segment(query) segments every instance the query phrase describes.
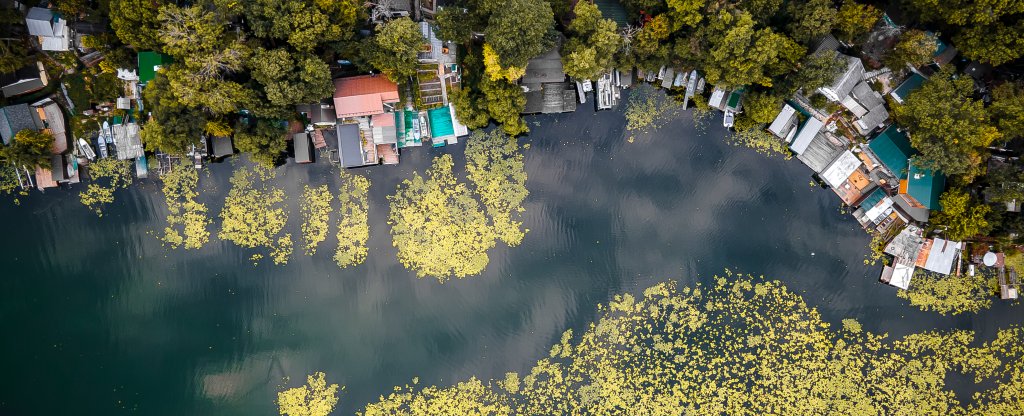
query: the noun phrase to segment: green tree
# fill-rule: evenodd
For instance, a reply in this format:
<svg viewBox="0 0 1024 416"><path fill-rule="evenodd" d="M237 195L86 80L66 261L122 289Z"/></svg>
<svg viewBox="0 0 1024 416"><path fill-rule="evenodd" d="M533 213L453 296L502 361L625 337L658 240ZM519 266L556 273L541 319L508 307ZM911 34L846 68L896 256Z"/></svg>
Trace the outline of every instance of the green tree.
<svg viewBox="0 0 1024 416"><path fill-rule="evenodd" d="M576 16L569 26L569 32L571 36L562 51L562 60L566 74L577 79L595 79L613 67L615 55L620 47L621 38L617 31L616 23L609 19L603 19L600 11L597 6L585 1L577 2L574 10Z"/></svg>
<svg viewBox="0 0 1024 416"><path fill-rule="evenodd" d="M160 41L158 35L160 24L158 17L158 12L162 5L168 4L167 0L109 0L109 15L111 27L124 44L132 46L137 50L156 50L160 48Z"/></svg>
<svg viewBox="0 0 1024 416"><path fill-rule="evenodd" d="M667 61L669 50L666 41L671 34L671 24L667 15L662 14L654 17L644 25L629 43L626 49L627 53L620 65L624 67L637 66L647 69L656 69Z"/></svg>
<svg viewBox="0 0 1024 416"><path fill-rule="evenodd" d="M808 55L796 70L787 75L777 86L777 90L787 95L794 93L798 90L803 90L805 94L811 94L821 87L831 84L846 67L848 61L844 58L839 58L836 51L824 51L820 53Z"/></svg>
<svg viewBox="0 0 1024 416"><path fill-rule="evenodd" d="M426 42L421 33L417 24L407 17L401 17L377 26L375 36L364 40L363 57L370 65L379 70L394 82L399 83L417 74L417 55Z"/></svg>
<svg viewBox="0 0 1024 416"><path fill-rule="evenodd" d="M987 154L984 148L1002 136L990 122L989 115L981 101L973 99L974 87L972 79L968 77L952 78L952 70L947 68L934 76L919 89L910 94L905 103L894 107L894 115L899 124L908 128L912 145L921 152L924 166L939 170L948 175L959 175L964 183L968 183L980 173Z"/></svg>
<svg viewBox="0 0 1024 416"><path fill-rule="evenodd" d="M31 50L22 42L17 42L9 40L0 40L0 74L14 72L23 67L30 62L28 51Z"/></svg>
<svg viewBox="0 0 1024 416"><path fill-rule="evenodd" d="M806 45L815 41L824 35L830 33L838 18L838 11L834 6L832 0L809 0L805 1L792 1L787 4L786 10L791 20L787 28L788 33L796 40Z"/></svg>
<svg viewBox="0 0 1024 416"><path fill-rule="evenodd" d="M932 62L934 53L937 47L936 40L934 36L919 30L909 30L900 35L900 38L892 50L888 51L883 57L883 63L890 68L897 71L903 70L908 65L916 67Z"/></svg>
<svg viewBox="0 0 1024 416"><path fill-rule="evenodd" d="M234 143L241 153L249 153L252 160L265 167L274 167L281 161L287 146L285 129L280 122L264 119L251 120L242 118L236 125Z"/></svg>
<svg viewBox="0 0 1024 416"><path fill-rule="evenodd" d="M491 12L485 31L485 36L488 44L492 46L499 57L501 66L506 67L525 67L528 60L543 53L553 45L550 35L554 27L554 19L553 12L548 2L541 0L509 0L503 2Z"/></svg>
<svg viewBox="0 0 1024 416"><path fill-rule="evenodd" d="M171 89L170 82L163 72L159 72L153 80L149 82L143 92L145 106L151 114L151 119L142 126L141 135L147 149L151 151L158 151L175 155L185 155L200 139L207 121L201 112L190 109L180 102Z"/></svg>
<svg viewBox="0 0 1024 416"><path fill-rule="evenodd" d="M281 46L278 41L284 41L293 49L300 52L312 52L321 45L352 38L353 30L360 19L362 2L351 0L332 1L312 0L251 0L237 3L247 20L248 26L254 36L263 40L265 45Z"/></svg>
<svg viewBox="0 0 1024 416"><path fill-rule="evenodd" d="M988 232L991 228L985 217L992 210L988 205L978 202L962 189L956 188L950 188L941 195L940 199L941 211L933 214L929 220L932 227L943 230L943 234L950 240L959 241L966 239Z"/></svg>
<svg viewBox="0 0 1024 416"><path fill-rule="evenodd" d="M835 24L835 28L836 34L839 39L848 43L853 43L863 36L871 31L882 15L882 11L871 5L858 3L854 0L843 0L842 4L839 9Z"/></svg>
<svg viewBox="0 0 1024 416"><path fill-rule="evenodd" d="M495 235L478 203L472 196L465 184L458 181L452 172L453 162L449 154L434 159L425 179L416 173L400 185L395 195L389 197L391 207L388 222L392 227L391 232L400 262L417 273L418 277L432 276L443 282L452 276L460 278L481 273L490 261L486 251L495 246Z"/></svg>
<svg viewBox="0 0 1024 416"><path fill-rule="evenodd" d="M783 4L783 0L738 0L738 9L748 13L759 23L766 24L772 20L779 12Z"/></svg>
<svg viewBox="0 0 1024 416"><path fill-rule="evenodd" d="M437 30L436 34L439 39L454 42L460 44L468 44L472 39L472 35L475 27L479 26L474 15L468 12L465 8L457 7L447 7L437 12L435 19Z"/></svg>
<svg viewBox="0 0 1024 416"><path fill-rule="evenodd" d="M249 64L252 78L258 82L267 101L280 112L291 112L296 104L318 102L325 97L331 96L334 89L329 66L320 58L311 54L293 53L281 48L269 50L258 48L253 54Z"/></svg>
<svg viewBox="0 0 1024 416"><path fill-rule="evenodd" d="M761 92L753 91L743 95L743 111L742 116L758 124L766 124L772 122L778 114L782 107L783 101L782 97L774 95L769 92Z"/></svg>
<svg viewBox="0 0 1024 416"><path fill-rule="evenodd" d="M673 24L673 30L678 31L685 27L697 27L703 20L708 0L667 0L668 11L668 15Z"/></svg>
<svg viewBox="0 0 1024 416"><path fill-rule="evenodd" d="M794 68L798 60L804 56L805 48L784 35L776 33L767 28L755 29L754 22L749 13L744 12L732 13L723 11L708 25L709 35L708 42L712 45L707 55L705 71L708 82L714 85L733 87L757 84L765 86L772 86L773 78L786 73Z"/></svg>
<svg viewBox="0 0 1024 416"><path fill-rule="evenodd" d="M17 166L26 166L32 169L39 167L49 168L51 165L52 150L54 145L54 138L51 134L28 129L23 129L16 133L9 144L5 146L0 146L0 159L10 164Z"/></svg>
<svg viewBox="0 0 1024 416"><path fill-rule="evenodd" d="M490 121L490 117L486 110L485 98L480 93L468 88L461 88L449 93L450 99L455 109L456 116L461 123L465 125L470 129L479 129L487 126Z"/></svg>
<svg viewBox="0 0 1024 416"><path fill-rule="evenodd" d="M1024 2L991 0L978 1L968 0L907 0L907 5L925 21L947 24L955 28L953 41L966 57L995 65L999 65L1016 59L1024 55L1024 39L1019 35L1024 28Z"/></svg>
<svg viewBox="0 0 1024 416"><path fill-rule="evenodd" d="M516 138L495 130L488 133L477 131L466 144L467 176L473 186L473 190L480 198L488 215L497 238L510 246L517 246L525 236L522 226L521 216L525 209L522 204L529 193L525 185L527 178L522 154Z"/></svg>
<svg viewBox="0 0 1024 416"><path fill-rule="evenodd" d="M338 402L337 394L339 389L337 384L327 384L325 375L322 371L307 376L307 384L300 387L286 389L278 393L276 402L279 407L279 414L283 416L326 416L332 413Z"/></svg>
<svg viewBox="0 0 1024 416"><path fill-rule="evenodd" d="M521 118L521 113L525 107L526 100L522 90L519 86L503 80L493 80L484 76L479 87L485 98L488 114L501 125L504 131L510 135L515 136L526 133L529 129Z"/></svg>
<svg viewBox="0 0 1024 416"><path fill-rule="evenodd" d="M989 109L993 119L1003 137L1009 139L1024 137L1024 85L1018 83L1006 82L993 89L992 93L993 101Z"/></svg>

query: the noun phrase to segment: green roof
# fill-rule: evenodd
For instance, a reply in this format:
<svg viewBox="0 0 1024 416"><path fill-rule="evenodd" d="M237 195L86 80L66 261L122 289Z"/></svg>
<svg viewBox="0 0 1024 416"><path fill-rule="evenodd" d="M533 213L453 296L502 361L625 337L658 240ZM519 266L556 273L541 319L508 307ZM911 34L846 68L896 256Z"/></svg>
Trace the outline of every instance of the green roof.
<svg viewBox="0 0 1024 416"><path fill-rule="evenodd" d="M907 98L910 93L920 88L927 79L916 73L914 73L897 87L892 93L897 100L901 102Z"/></svg>
<svg viewBox="0 0 1024 416"><path fill-rule="evenodd" d="M873 208L876 205L886 196L884 192L881 187L877 187L861 202L860 206L866 210Z"/></svg>
<svg viewBox="0 0 1024 416"><path fill-rule="evenodd" d="M739 105L743 92L743 88L739 88L741 89L734 90L730 95L727 101L727 107L733 109L738 109Z"/></svg>
<svg viewBox="0 0 1024 416"><path fill-rule="evenodd" d="M939 198L945 187L945 176L940 172L935 172L911 164L908 177L907 194L912 197L930 210L941 210Z"/></svg>
<svg viewBox="0 0 1024 416"><path fill-rule="evenodd" d="M427 110L432 138L436 138L450 136L454 136L454 128L450 112L447 106Z"/></svg>
<svg viewBox="0 0 1024 416"><path fill-rule="evenodd" d="M908 166L908 159L916 153L910 144L908 137L903 133L897 130L894 125L890 125L889 127L878 135L869 143L869 147L879 160L897 177L904 177Z"/></svg>
<svg viewBox="0 0 1024 416"><path fill-rule="evenodd" d="M139 79L140 83L144 84L155 78L156 72L162 66L173 62L172 58L166 55L151 51L144 51L138 53Z"/></svg>
<svg viewBox="0 0 1024 416"><path fill-rule="evenodd" d="M619 29L625 27L628 23L628 15L626 10L621 2L617 0L594 0L593 2L602 13L602 17L616 22Z"/></svg>

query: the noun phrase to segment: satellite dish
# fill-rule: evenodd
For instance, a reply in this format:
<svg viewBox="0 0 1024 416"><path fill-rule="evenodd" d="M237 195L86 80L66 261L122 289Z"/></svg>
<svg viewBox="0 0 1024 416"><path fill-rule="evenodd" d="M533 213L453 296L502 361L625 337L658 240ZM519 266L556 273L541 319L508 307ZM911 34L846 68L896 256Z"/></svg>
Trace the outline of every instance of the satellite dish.
<svg viewBox="0 0 1024 416"><path fill-rule="evenodd" d="M984 255L983 260L983 264L986 266L991 267L995 265L997 260L997 258L996 254L991 252L988 252Z"/></svg>

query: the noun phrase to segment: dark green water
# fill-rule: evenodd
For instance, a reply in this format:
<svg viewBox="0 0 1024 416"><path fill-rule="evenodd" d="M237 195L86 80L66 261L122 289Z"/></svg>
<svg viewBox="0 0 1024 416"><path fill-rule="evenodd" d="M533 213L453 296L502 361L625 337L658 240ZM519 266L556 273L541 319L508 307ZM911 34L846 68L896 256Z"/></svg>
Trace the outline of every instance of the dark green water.
<svg viewBox="0 0 1024 416"><path fill-rule="evenodd" d="M796 161L771 160L724 143L717 118L706 132L695 131L687 115L657 132L626 142L621 113L580 110L573 114L532 118L526 158L530 191L524 225L530 230L521 247L493 249L489 266L482 275L441 285L430 279L418 280L397 262L386 225L387 197L412 171L422 171L439 151L424 147L403 152L401 165L358 170L372 180L370 256L364 265L340 271L332 261L333 236L313 258L300 253L286 266L252 265L249 252L215 238L199 252L165 250L155 236L164 226L165 209L158 181L146 180L123 193L99 220L78 203L74 191L57 190L24 198L21 206L0 203L4 237L0 243L0 352L3 358L0 404L1 415L276 415L274 397L284 376L299 380L312 371L327 371L329 380L347 386L336 414L349 414L418 375L421 383L446 385L474 375L484 379L527 370L567 328L581 328L595 318L595 306L620 292L638 293L654 282L673 278L685 284L706 280L727 268L783 280L832 322L855 316L867 329L897 336L926 329L972 328L989 338L998 327L1022 321L1021 309L998 303L984 314L953 318L917 311L876 280L880 267L862 264L869 238L848 215L841 214L833 192L809 186L811 171ZM335 183L336 173L325 164L279 168L279 184L291 193L293 207L304 183ZM200 178L213 215L220 211L231 164L216 165ZM463 168L462 144L444 149L456 156L456 170ZM293 209L289 227L298 235L299 210Z"/></svg>

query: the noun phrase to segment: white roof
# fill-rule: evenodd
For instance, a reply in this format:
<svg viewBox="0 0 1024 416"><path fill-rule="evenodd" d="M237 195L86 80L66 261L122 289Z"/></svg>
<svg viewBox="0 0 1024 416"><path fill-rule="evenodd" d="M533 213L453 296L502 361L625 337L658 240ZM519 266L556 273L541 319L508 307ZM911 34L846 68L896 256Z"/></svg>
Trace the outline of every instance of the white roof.
<svg viewBox="0 0 1024 416"><path fill-rule="evenodd" d="M939 238L935 238L932 245L924 267L927 270L946 275L950 273L954 261L962 246L962 242L953 242Z"/></svg>
<svg viewBox="0 0 1024 416"><path fill-rule="evenodd" d="M40 37L42 44L42 49L45 51L69 51L70 30L67 26L61 25L62 30L58 31L56 35L51 37Z"/></svg>
<svg viewBox="0 0 1024 416"><path fill-rule="evenodd" d="M865 213L865 216L874 223L878 223L882 217L890 213L893 205L893 201L890 197L886 196L878 203L874 207L870 207Z"/></svg>
<svg viewBox="0 0 1024 416"><path fill-rule="evenodd" d="M456 137L461 137L469 135L469 130L467 126L460 122L456 116L454 106L450 105L448 106L451 117L454 130Z"/></svg>
<svg viewBox="0 0 1024 416"><path fill-rule="evenodd" d="M849 177L862 163L860 159L850 151L846 150L837 157L821 174L822 179L832 187L837 188L841 186Z"/></svg>
<svg viewBox="0 0 1024 416"><path fill-rule="evenodd" d="M50 37L55 35L52 23L53 13L48 9L37 7L31 8L26 16L26 24L31 36L46 36Z"/></svg>
<svg viewBox="0 0 1024 416"><path fill-rule="evenodd" d="M786 103L776 118L771 124L769 128L769 131L779 138L783 138L789 131L788 127L790 126L791 122L796 115L796 109Z"/></svg>
<svg viewBox="0 0 1024 416"><path fill-rule="evenodd" d="M911 265L907 265L896 263L893 268L893 272L889 284L900 289L907 290L913 275L915 267Z"/></svg>
<svg viewBox="0 0 1024 416"><path fill-rule="evenodd" d="M709 106L716 108L721 108L723 100L725 95L725 91L716 87L713 92L709 100Z"/></svg>
<svg viewBox="0 0 1024 416"><path fill-rule="evenodd" d="M806 121L796 137L791 147L792 150L799 155L803 153L814 138L824 125L820 120L812 117Z"/></svg>
<svg viewBox="0 0 1024 416"><path fill-rule="evenodd" d="M120 79L128 81L138 81L139 77L135 69L124 69L118 68L116 76Z"/></svg>

